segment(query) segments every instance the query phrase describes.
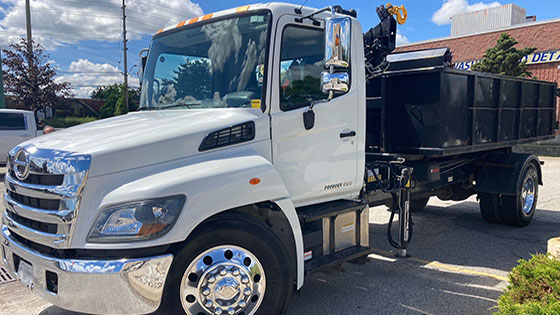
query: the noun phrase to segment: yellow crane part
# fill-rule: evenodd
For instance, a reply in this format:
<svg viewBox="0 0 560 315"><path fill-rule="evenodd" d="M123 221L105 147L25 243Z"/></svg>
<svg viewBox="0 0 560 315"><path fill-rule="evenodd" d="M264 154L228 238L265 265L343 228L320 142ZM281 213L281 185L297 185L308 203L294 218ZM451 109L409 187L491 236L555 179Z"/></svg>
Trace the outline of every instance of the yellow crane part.
<svg viewBox="0 0 560 315"><path fill-rule="evenodd" d="M387 8L387 12L392 15L396 16L397 23L401 25L405 23L407 19L407 11L403 4L400 7L394 6L390 3L387 3L386 8Z"/></svg>

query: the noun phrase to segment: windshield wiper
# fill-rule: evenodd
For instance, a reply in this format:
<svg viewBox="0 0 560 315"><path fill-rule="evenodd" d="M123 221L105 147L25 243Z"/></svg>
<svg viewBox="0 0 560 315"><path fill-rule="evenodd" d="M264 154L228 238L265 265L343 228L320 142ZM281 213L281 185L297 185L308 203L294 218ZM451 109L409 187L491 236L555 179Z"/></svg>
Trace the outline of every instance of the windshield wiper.
<svg viewBox="0 0 560 315"><path fill-rule="evenodd" d="M136 110L139 111L151 111L155 109L153 107L143 106L144 107L140 107Z"/></svg>
<svg viewBox="0 0 560 315"><path fill-rule="evenodd" d="M187 102L182 102L180 103L176 103L168 105L157 107L160 109L164 109L178 107L187 107L188 109L192 109L191 108L190 106L195 105L199 105L202 103L200 102L193 102L185 103Z"/></svg>

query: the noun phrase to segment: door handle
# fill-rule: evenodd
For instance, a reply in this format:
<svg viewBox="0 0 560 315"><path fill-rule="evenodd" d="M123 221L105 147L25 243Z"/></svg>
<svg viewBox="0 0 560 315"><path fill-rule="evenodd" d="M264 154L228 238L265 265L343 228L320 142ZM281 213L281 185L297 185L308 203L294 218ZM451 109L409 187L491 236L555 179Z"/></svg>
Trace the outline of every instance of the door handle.
<svg viewBox="0 0 560 315"><path fill-rule="evenodd" d="M352 131L354 130L346 132L341 132L340 134L340 138L344 138L357 136L356 135L356 131Z"/></svg>

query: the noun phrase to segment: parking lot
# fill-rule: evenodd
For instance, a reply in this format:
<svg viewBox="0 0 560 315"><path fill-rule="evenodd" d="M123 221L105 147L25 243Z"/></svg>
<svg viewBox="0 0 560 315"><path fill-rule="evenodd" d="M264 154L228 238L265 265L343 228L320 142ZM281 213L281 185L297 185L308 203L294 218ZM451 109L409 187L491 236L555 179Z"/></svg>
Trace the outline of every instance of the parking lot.
<svg viewBox="0 0 560 315"><path fill-rule="evenodd" d="M560 158L542 158L546 163L543 167L544 187L540 187L538 211L530 225L524 228L517 228L486 223L480 216L475 196L463 202L443 202L433 197L425 211L414 215L414 235L409 249L410 259L398 259L394 257L386 238L386 224L390 215L385 207L370 208L370 239L375 250L365 265L344 264L340 270L330 270L314 274L306 278L305 284L300 293L294 296L289 314L491 314L502 290L507 287L507 275L509 270L515 266L518 259L530 257L530 253L545 252L548 238L560 235L560 196ZM73 314L45 302L16 282L0 285L0 314Z"/></svg>

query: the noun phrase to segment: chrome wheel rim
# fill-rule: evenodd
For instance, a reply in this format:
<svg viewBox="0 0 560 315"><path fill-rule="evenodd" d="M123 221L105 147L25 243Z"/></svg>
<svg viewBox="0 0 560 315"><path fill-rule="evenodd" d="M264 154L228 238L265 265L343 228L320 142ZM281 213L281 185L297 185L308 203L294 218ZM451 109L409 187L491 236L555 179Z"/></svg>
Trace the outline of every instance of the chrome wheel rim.
<svg viewBox="0 0 560 315"><path fill-rule="evenodd" d="M186 313L194 315L203 314L241 314L250 315L256 312L264 297L266 281L264 270L255 255L242 247L231 245L223 245L210 248L196 257L186 269L181 281L180 297L183 308Z"/></svg>
<svg viewBox="0 0 560 315"><path fill-rule="evenodd" d="M535 194L535 183L532 177L528 177L524 184L522 188L521 195L522 200L523 210L525 214L529 214L532 210L534 204Z"/></svg>

